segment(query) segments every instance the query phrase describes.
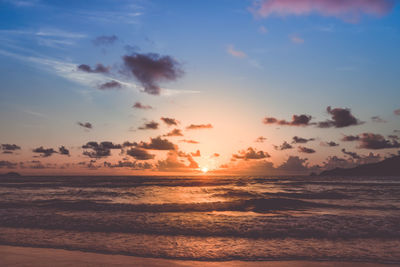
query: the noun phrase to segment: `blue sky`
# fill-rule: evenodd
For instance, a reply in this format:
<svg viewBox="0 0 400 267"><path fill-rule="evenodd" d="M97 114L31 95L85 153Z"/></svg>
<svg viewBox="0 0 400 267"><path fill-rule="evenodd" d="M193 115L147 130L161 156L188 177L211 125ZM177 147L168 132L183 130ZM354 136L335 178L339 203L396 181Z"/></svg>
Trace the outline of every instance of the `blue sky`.
<svg viewBox="0 0 400 267"><path fill-rule="evenodd" d="M182 131L189 124L213 124L212 130L186 131L183 137L167 139L180 146L178 151L189 154L199 149L204 156L196 160L200 168L218 169L220 165L241 165L232 160L232 155L250 147L268 153L270 157L262 158L278 166L290 157L307 158L310 165L321 164L330 156L347 157L341 150L345 148L366 157L370 152L379 153L383 157L397 152L397 140L387 138L400 128L400 117L393 112L400 108L399 68L400 54L400 8L395 1L370 1L356 0L354 5L342 4L337 5L331 0L311 1L300 0L296 6L288 0L242 1L236 0L192 1L57 1L9 0L0 2L0 59L1 76L0 107L2 128L0 138L1 144L16 144L22 148L13 153L2 154L0 160L15 163L32 161L34 155L39 156L42 166L46 162L62 164L94 161L99 166L104 162L139 161L115 150L109 157L89 158L82 154L82 146L90 141L110 141L120 144L127 140L139 142L163 135L173 129L159 121L161 117L176 118ZM176 78L157 82L161 89L159 96L143 92L143 83L136 77L125 74L123 55L148 55L171 56L185 73ZM298 127L262 124L264 116L290 121L293 114L310 114L313 122L324 121L332 116L325 111L328 106L349 110L362 123L325 129L312 126ZM327 148L320 144L329 140L339 142L344 135L360 135L364 133L381 134L391 146L378 149L362 149L358 143L344 143L338 148ZM294 148L287 151L280 151L274 148L296 135L317 140L303 145L317 152L304 155ZM49 158L31 151L40 146L57 149L61 144L71 151L68 159L56 153ZM110 68L110 73L87 73L77 70L77 66L84 64L92 67L100 63ZM177 152L154 151L156 158L147 162L155 166ZM121 84L121 88L110 90L99 90L99 85L114 79ZM156 130L138 130L142 123L156 120L160 125ZM152 106L152 110L139 110L131 107L136 101ZM98 37L115 38L111 43L94 44ZM201 144L193 145L179 142L180 139L199 139ZM83 129L76 122L91 122L93 129ZM175 157L187 167L188 156ZM266 136L267 142L253 143L258 136ZM372 116L379 116L384 123L371 121ZM212 157L214 153L220 154L217 160ZM48 167L55 173L61 169Z"/></svg>

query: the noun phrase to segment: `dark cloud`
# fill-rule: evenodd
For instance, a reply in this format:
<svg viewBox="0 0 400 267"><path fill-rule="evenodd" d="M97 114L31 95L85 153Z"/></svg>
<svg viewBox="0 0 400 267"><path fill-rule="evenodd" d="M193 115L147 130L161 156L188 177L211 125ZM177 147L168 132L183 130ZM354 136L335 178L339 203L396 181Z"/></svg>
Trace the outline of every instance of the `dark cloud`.
<svg viewBox="0 0 400 267"><path fill-rule="evenodd" d="M194 140L188 140L184 139L179 141L182 142L192 144L199 144L199 142Z"/></svg>
<svg viewBox="0 0 400 267"><path fill-rule="evenodd" d="M359 136L359 148L370 149L377 149L396 148L400 148L400 143L396 140L394 139L390 140L386 140L383 136L379 134L368 133L364 133L360 135Z"/></svg>
<svg viewBox="0 0 400 267"><path fill-rule="evenodd" d="M299 137L298 136L294 136L293 139L292 143L294 144L305 143L310 142L308 141L313 141L316 139L312 138L308 139Z"/></svg>
<svg viewBox="0 0 400 267"><path fill-rule="evenodd" d="M371 119L373 122L380 123L387 123L387 121L378 116L375 116L371 117Z"/></svg>
<svg viewBox="0 0 400 267"><path fill-rule="evenodd" d="M233 153L232 158L236 159L253 160L268 158L271 156L266 152L262 151L256 151L254 148L250 147L246 150L239 151L239 153L238 154L234 154Z"/></svg>
<svg viewBox="0 0 400 267"><path fill-rule="evenodd" d="M139 144L136 142L132 142L126 141L121 145L124 147L129 147L136 146Z"/></svg>
<svg viewBox="0 0 400 267"><path fill-rule="evenodd" d="M82 123L83 122L78 122L77 124L82 127L88 129L92 129L93 127L93 125L92 124L88 122Z"/></svg>
<svg viewBox="0 0 400 267"><path fill-rule="evenodd" d="M142 126L137 129L144 130L151 129L153 130L158 129L159 123L152 121L147 123L146 123Z"/></svg>
<svg viewBox="0 0 400 267"><path fill-rule="evenodd" d="M22 149L21 148L21 147L15 144L1 144L0 147L3 151L4 154L12 154L14 151Z"/></svg>
<svg viewBox="0 0 400 267"><path fill-rule="evenodd" d="M103 45L111 45L115 43L118 39L119 38L115 35L106 36L108 35L102 35L97 37L92 41L94 45L98 46Z"/></svg>
<svg viewBox="0 0 400 267"><path fill-rule="evenodd" d="M136 170L145 170L150 169L154 166L150 163L146 162L141 162L133 161L135 162L125 161L118 161L118 163L116 164L112 164L108 162L104 162L104 167L113 168L128 168Z"/></svg>
<svg viewBox="0 0 400 267"><path fill-rule="evenodd" d="M172 118L165 117L161 117L161 119L165 124L169 126L174 125L178 125L179 123L176 119Z"/></svg>
<svg viewBox="0 0 400 267"><path fill-rule="evenodd" d="M301 146L298 147L298 152L303 153L307 153L309 154L317 152L314 150L314 149Z"/></svg>
<svg viewBox="0 0 400 267"><path fill-rule="evenodd" d="M312 117L308 115L302 114L300 115L293 115L291 121L281 120L279 120L273 117L266 117L263 119L263 123L268 125L269 124L275 124L285 126L306 126L310 125L310 122Z"/></svg>
<svg viewBox="0 0 400 267"><path fill-rule="evenodd" d="M136 159L137 160L147 160L152 159L156 156L155 155L148 153L146 150L138 148L132 148L126 151L127 155L128 155Z"/></svg>
<svg viewBox="0 0 400 267"><path fill-rule="evenodd" d="M183 136L183 135L180 129L175 129L164 135L165 136L171 137L174 136Z"/></svg>
<svg viewBox="0 0 400 267"><path fill-rule="evenodd" d="M103 90L118 89L122 88L122 84L114 80L107 82L100 85L99 86L98 88L101 90Z"/></svg>
<svg viewBox="0 0 400 267"><path fill-rule="evenodd" d="M201 124L195 125L197 124L192 124L186 127L187 130L191 130L204 129L210 129L214 127L210 124Z"/></svg>
<svg viewBox="0 0 400 267"><path fill-rule="evenodd" d="M346 151L343 147L342 151L343 153L353 158L354 159L360 159L361 157L355 152Z"/></svg>
<svg viewBox="0 0 400 267"><path fill-rule="evenodd" d="M360 137L358 136L348 135L347 137L345 134L341 140L347 142L356 141L360 139Z"/></svg>
<svg viewBox="0 0 400 267"><path fill-rule="evenodd" d="M294 147L288 143L285 141L284 141L282 145L278 146L274 145L274 148L277 150L284 150L291 149Z"/></svg>
<svg viewBox="0 0 400 267"><path fill-rule="evenodd" d="M2 160L0 162L0 168L3 168L12 169L16 168L18 164L16 163Z"/></svg>
<svg viewBox="0 0 400 267"><path fill-rule="evenodd" d="M90 149L93 151L83 151L83 155L87 156L91 158L98 158L107 157L111 155L111 149L120 149L123 147L119 144L113 144L112 142L106 141L99 143L92 141L82 146L83 149Z"/></svg>
<svg viewBox="0 0 400 267"><path fill-rule="evenodd" d="M394 109L394 114L397 115L399 115L400 117L400 109L396 109L395 111Z"/></svg>
<svg viewBox="0 0 400 267"><path fill-rule="evenodd" d="M336 108L332 109L329 105L326 110L331 116L331 120L327 120L322 122L320 122L316 125L320 128L331 128L329 127L341 128L350 126L355 125L359 125L363 123L352 115L350 109L346 108Z"/></svg>
<svg viewBox="0 0 400 267"><path fill-rule="evenodd" d="M139 102L136 102L133 106L133 108L141 109L148 110L146 109L151 109L153 108L149 105L145 105Z"/></svg>
<svg viewBox="0 0 400 267"><path fill-rule="evenodd" d="M59 152L61 155L65 155L70 156L70 153L68 149L63 146L60 146L59 148Z"/></svg>
<svg viewBox="0 0 400 267"><path fill-rule="evenodd" d="M176 60L169 56L162 56L154 53L146 54L142 54L135 52L130 55L127 55L123 57L124 64L127 70L142 84L144 88L144 92L155 95L160 95L161 89L158 84L163 81L173 81L180 77L183 73L180 65Z"/></svg>
<svg viewBox="0 0 400 267"><path fill-rule="evenodd" d="M259 143L263 143L268 139L262 136L261 136L259 137L255 140L255 142Z"/></svg>
<svg viewBox="0 0 400 267"><path fill-rule="evenodd" d="M95 68L92 69L89 65L83 64L82 64L77 67L78 69L78 70L90 73L108 73L109 71L109 67L105 67L105 66L101 64L97 64Z"/></svg>
<svg viewBox="0 0 400 267"><path fill-rule="evenodd" d="M176 145L166 139L162 139L161 137L158 137L154 138L150 138L150 142L146 143L147 142L141 142L139 145L138 143L138 147L145 149L156 150L176 150Z"/></svg>
<svg viewBox="0 0 400 267"><path fill-rule="evenodd" d="M48 157L55 153L57 153L57 151L56 151L52 148L45 148L42 146L39 147L32 150L34 154L35 153L41 154L39 155L42 157Z"/></svg>
<svg viewBox="0 0 400 267"><path fill-rule="evenodd" d="M321 142L321 146L335 147L340 145L339 144L333 141L328 141L330 142Z"/></svg>

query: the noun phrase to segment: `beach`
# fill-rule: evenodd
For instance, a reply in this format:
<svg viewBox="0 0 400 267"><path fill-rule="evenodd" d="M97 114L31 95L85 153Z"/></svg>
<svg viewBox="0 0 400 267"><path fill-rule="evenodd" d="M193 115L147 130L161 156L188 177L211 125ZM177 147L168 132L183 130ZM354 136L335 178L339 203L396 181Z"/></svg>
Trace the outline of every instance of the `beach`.
<svg viewBox="0 0 400 267"><path fill-rule="evenodd" d="M60 267L67 266L117 266L121 267L128 266L152 266L157 267L176 266L187 267L192 266L213 267L217 266L238 267L250 266L251 267L267 266L274 267L325 267L340 266L344 267L359 266L372 267L387 266L389 265L364 262L311 261L258 261L254 262L244 261L222 261L218 262L202 261L194 261L174 260L150 258L128 256L122 255L111 255L77 251L72 251L60 249L40 248L9 246L0 246L0 263L4 266L14 267L37 266L47 267L48 266Z"/></svg>

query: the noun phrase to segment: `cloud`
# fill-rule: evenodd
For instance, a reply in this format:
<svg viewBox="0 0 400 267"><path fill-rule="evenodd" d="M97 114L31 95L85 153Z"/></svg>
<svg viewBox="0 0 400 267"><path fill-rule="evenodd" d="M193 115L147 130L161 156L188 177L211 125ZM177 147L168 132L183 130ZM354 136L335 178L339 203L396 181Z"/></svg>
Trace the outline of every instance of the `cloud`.
<svg viewBox="0 0 400 267"><path fill-rule="evenodd" d="M359 159L361 158L357 153L353 152L347 151L343 148L341 151L345 154L353 158L354 159Z"/></svg>
<svg viewBox="0 0 400 267"><path fill-rule="evenodd" d="M351 110L347 108L336 108L332 109L329 105L326 110L331 116L331 120L327 120L322 122L320 122L316 125L320 128L327 128L331 127L340 128L346 127L354 125L359 125L363 123L356 118L351 114Z"/></svg>
<svg viewBox="0 0 400 267"><path fill-rule="evenodd" d="M262 136L261 136L259 137L255 140L255 142L259 143L263 143L268 139Z"/></svg>
<svg viewBox="0 0 400 267"><path fill-rule="evenodd" d="M277 150L282 150L280 151L284 150L291 149L294 147L288 143L285 141L284 141L282 145L278 146L274 145L274 148Z"/></svg>
<svg viewBox="0 0 400 267"><path fill-rule="evenodd" d="M119 38L115 35L106 36L108 35L102 35L97 37L92 41L94 45L98 46L103 45L111 45L115 43L118 39Z"/></svg>
<svg viewBox="0 0 400 267"><path fill-rule="evenodd" d="M313 141L316 139L312 138L308 139L299 137L298 136L294 136L293 139L292 143L295 144L303 143L307 143L311 141Z"/></svg>
<svg viewBox="0 0 400 267"><path fill-rule="evenodd" d="M396 109L395 111L394 109L394 114L400 116L400 109Z"/></svg>
<svg viewBox="0 0 400 267"><path fill-rule="evenodd" d="M343 141L347 142L356 141L360 139L360 137L356 135L357 136L351 135L344 135L342 139L340 140Z"/></svg>
<svg viewBox="0 0 400 267"><path fill-rule="evenodd" d="M164 135L165 136L171 137L174 136L183 136L183 135L180 129L175 129Z"/></svg>
<svg viewBox="0 0 400 267"><path fill-rule="evenodd" d="M101 64L97 64L95 68L93 70L89 65L83 64L82 64L77 67L78 70L89 73L108 73L109 71L109 67L106 67Z"/></svg>
<svg viewBox="0 0 400 267"><path fill-rule="evenodd" d="M226 50L228 54L232 55L233 57L240 58L245 58L247 57L246 53L243 52L235 49L233 45L228 45Z"/></svg>
<svg viewBox="0 0 400 267"><path fill-rule="evenodd" d="M246 150L239 151L239 153L238 154L234 154L233 153L232 158L236 159L251 160L256 160L260 159L269 158L270 156L267 152L261 151L256 151L254 148L250 147Z"/></svg>
<svg viewBox="0 0 400 267"><path fill-rule="evenodd" d="M195 162L191 156L191 155L180 153L182 157L186 158L188 162L187 165L182 161L179 158L178 152L176 151L172 151L168 152L167 157L165 160L159 160L157 164L156 163L156 168L160 171L177 171L175 172L184 171L182 172L188 171L192 171L198 169L199 167L196 161Z"/></svg>
<svg viewBox="0 0 400 267"><path fill-rule="evenodd" d="M367 133L362 133L359 137L359 148L370 149L377 149L396 148L400 148L400 143L399 143L394 139L390 140L386 140L383 136L379 134Z"/></svg>
<svg viewBox="0 0 400 267"><path fill-rule="evenodd" d="M307 159L303 159L297 156L289 156L287 160L278 167L277 168L278 170L290 172L297 172L308 171L309 169L307 162Z"/></svg>
<svg viewBox="0 0 400 267"><path fill-rule="evenodd" d="M152 168L154 166L150 163L146 162L141 162L133 161L135 162L125 161L118 161L118 163L114 164L107 162L104 163L104 166L110 168L128 168L136 170L147 170Z"/></svg>
<svg viewBox="0 0 400 267"><path fill-rule="evenodd" d="M92 129L93 127L93 125L92 124L88 122L82 123L83 122L78 122L77 124L82 127L88 129Z"/></svg>
<svg viewBox="0 0 400 267"><path fill-rule="evenodd" d="M201 155L200 150L197 150L197 151L193 153L192 151L191 155L193 157L200 157Z"/></svg>
<svg viewBox="0 0 400 267"><path fill-rule="evenodd" d="M328 141L330 142L321 142L321 144L319 145L323 146L334 147L339 146L339 144L333 141Z"/></svg>
<svg viewBox="0 0 400 267"><path fill-rule="evenodd" d="M375 116L371 117L371 119L373 122L380 123L387 123L387 121L378 116Z"/></svg>
<svg viewBox="0 0 400 267"><path fill-rule="evenodd" d="M120 149L123 147L119 144L113 144L112 142L106 141L99 143L92 141L82 146L83 149L90 149L93 151L83 151L83 155L87 156L91 158L98 158L107 157L111 155L111 149Z"/></svg>
<svg viewBox="0 0 400 267"><path fill-rule="evenodd" d="M260 1L254 1L254 5L250 10L256 16L265 18L274 15L283 17L291 15L301 16L304 15L317 14L328 17L335 17L348 22L357 22L363 14L367 14L377 16L382 16L389 13L393 9L395 1L391 0L311 0L262 0Z"/></svg>
<svg viewBox="0 0 400 267"><path fill-rule="evenodd" d="M99 86L98 88L101 90L118 89L122 88L122 84L114 80L107 82L100 85Z"/></svg>
<svg viewBox="0 0 400 267"><path fill-rule="evenodd" d="M132 148L126 151L127 155L128 155L138 160L147 160L152 159L156 156L155 155L148 153L146 150L138 148Z"/></svg>
<svg viewBox="0 0 400 267"><path fill-rule="evenodd" d="M15 151L17 150L21 150L21 147L15 144L1 144L0 147L3 151L4 154L11 154Z"/></svg>
<svg viewBox="0 0 400 267"><path fill-rule="evenodd" d="M210 124L192 124L186 127L187 130L191 130L204 129L210 129L214 127Z"/></svg>
<svg viewBox="0 0 400 267"><path fill-rule="evenodd" d="M177 148L177 146L171 142L166 139L162 139L161 137L158 137L154 138L150 138L150 142L146 143L147 142L140 142L142 143L138 144L138 147L146 149L155 150L176 150Z"/></svg>
<svg viewBox="0 0 400 267"><path fill-rule="evenodd" d="M144 130L151 129L153 130L158 129L159 123L152 121L147 123L146 123L142 126L137 129Z"/></svg>
<svg viewBox="0 0 400 267"><path fill-rule="evenodd" d="M169 56L163 56L156 54L152 53L148 54L142 54L134 52L130 55L123 56L124 67L144 86L144 92L154 95L159 95L161 91L159 84L159 82L166 81L173 81L183 75L183 71L180 65L176 60Z"/></svg>
<svg viewBox="0 0 400 267"><path fill-rule="evenodd" d="M308 115L303 114L301 115L293 115L292 117L292 121L289 122L285 120L279 120L273 117L266 117L263 119L263 123L268 125L269 124L275 124L285 126L306 126L310 125L310 121L312 117Z"/></svg>
<svg viewBox="0 0 400 267"><path fill-rule="evenodd" d="M133 106L133 108L141 109L148 110L146 109L151 109L153 108L149 105L145 105L139 102L136 102Z"/></svg>
<svg viewBox="0 0 400 267"><path fill-rule="evenodd" d="M317 152L314 150L314 149L301 146L298 147L298 152L303 153L307 153L309 154Z"/></svg>
<svg viewBox="0 0 400 267"><path fill-rule="evenodd" d="M35 153L41 154L39 155L42 157L49 157L53 154L58 152L56 151L52 148L45 148L42 146L39 147L32 150L34 154Z"/></svg>
<svg viewBox="0 0 400 267"><path fill-rule="evenodd" d="M292 43L299 44L303 44L305 42L303 38L302 38L297 35L292 35L290 36L289 36Z"/></svg>
<svg viewBox="0 0 400 267"><path fill-rule="evenodd" d="M192 144L199 144L199 142L194 140L190 140L184 139L179 141L182 142Z"/></svg>
<svg viewBox="0 0 400 267"><path fill-rule="evenodd" d="M267 34L268 33L268 29L264 26L260 26L258 29L258 31L262 34Z"/></svg>
<svg viewBox="0 0 400 267"><path fill-rule="evenodd" d="M61 146L60 145L59 150L60 155L65 155L70 156L70 153L68 149L66 148L64 147L66 146Z"/></svg>
<svg viewBox="0 0 400 267"><path fill-rule="evenodd" d="M13 162L8 161L0 160L0 168L5 168L12 169L16 168L18 164Z"/></svg>
<svg viewBox="0 0 400 267"><path fill-rule="evenodd" d="M179 123L176 119L172 118L165 117L161 117L161 120L166 124L169 126L174 125L178 125Z"/></svg>

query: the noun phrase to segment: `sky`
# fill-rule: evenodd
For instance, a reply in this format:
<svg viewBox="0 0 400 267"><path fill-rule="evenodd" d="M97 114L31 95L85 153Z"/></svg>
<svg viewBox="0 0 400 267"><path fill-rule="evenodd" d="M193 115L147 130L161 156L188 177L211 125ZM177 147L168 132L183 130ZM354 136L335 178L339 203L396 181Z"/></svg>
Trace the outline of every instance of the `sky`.
<svg viewBox="0 0 400 267"><path fill-rule="evenodd" d="M400 51L400 3L392 0L191 0L110 0L88 1L0 0L0 172L16 171L23 174L153 175L180 174L259 174L272 175L301 174L380 161L398 154L400 150Z"/></svg>

